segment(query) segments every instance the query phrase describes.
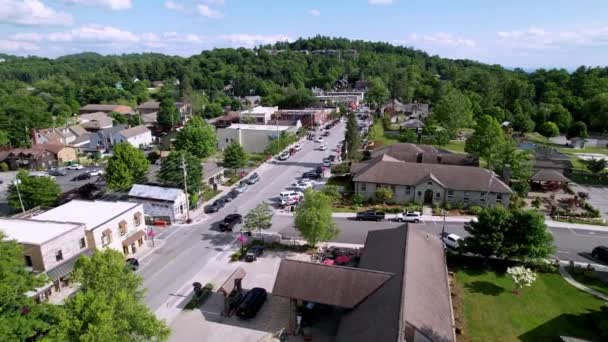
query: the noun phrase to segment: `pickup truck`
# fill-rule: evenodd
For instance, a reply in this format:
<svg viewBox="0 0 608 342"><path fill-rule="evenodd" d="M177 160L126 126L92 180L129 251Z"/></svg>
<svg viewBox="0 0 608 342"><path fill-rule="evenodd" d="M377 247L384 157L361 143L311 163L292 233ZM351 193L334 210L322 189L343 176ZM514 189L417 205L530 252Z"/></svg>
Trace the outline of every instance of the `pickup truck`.
<svg viewBox="0 0 608 342"><path fill-rule="evenodd" d="M356 220L361 221L381 221L385 219L385 213L383 212L367 211L363 212L360 212L356 214Z"/></svg>

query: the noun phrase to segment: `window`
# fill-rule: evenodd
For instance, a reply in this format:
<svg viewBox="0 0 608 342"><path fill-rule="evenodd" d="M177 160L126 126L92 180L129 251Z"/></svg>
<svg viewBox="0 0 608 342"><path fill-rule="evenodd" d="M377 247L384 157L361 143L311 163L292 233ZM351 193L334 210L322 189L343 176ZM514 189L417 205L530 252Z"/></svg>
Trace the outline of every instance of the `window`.
<svg viewBox="0 0 608 342"><path fill-rule="evenodd" d="M25 263L27 267L33 267L33 264L31 256L27 255L24 256L25 260Z"/></svg>
<svg viewBox="0 0 608 342"><path fill-rule="evenodd" d="M393 194L397 193L396 192L396 187L393 185L390 187Z"/></svg>
<svg viewBox="0 0 608 342"><path fill-rule="evenodd" d="M141 225L142 223L142 214L139 212L138 212L134 214L134 219L135 225L136 227Z"/></svg>
<svg viewBox="0 0 608 342"><path fill-rule="evenodd" d="M427 185L433 185L433 182L429 181L428 183L427 181Z"/></svg>
<svg viewBox="0 0 608 342"><path fill-rule="evenodd" d="M79 241L79 244L81 249L86 247L86 243L85 238L81 238Z"/></svg>
<svg viewBox="0 0 608 342"><path fill-rule="evenodd" d="M466 196L464 198L464 203L468 203L469 202L469 198L470 197Z"/></svg>
<svg viewBox="0 0 608 342"><path fill-rule="evenodd" d="M440 192L437 192L435 195L436 198L440 198L441 196Z"/></svg>
<svg viewBox="0 0 608 342"><path fill-rule="evenodd" d="M63 259L62 250L58 250L60 251L57 251L55 255L56 261L62 261Z"/></svg>
<svg viewBox="0 0 608 342"><path fill-rule="evenodd" d="M119 227L120 235L123 236L127 233L127 222L124 220L123 220L119 222Z"/></svg>
<svg viewBox="0 0 608 342"><path fill-rule="evenodd" d="M226 143L229 143L229 139L227 137L226 139Z"/></svg>
<svg viewBox="0 0 608 342"><path fill-rule="evenodd" d="M361 183L360 190L361 188L361 191L365 192L366 190L366 183Z"/></svg>
<svg viewBox="0 0 608 342"><path fill-rule="evenodd" d="M406 186L405 189L406 194L409 195L411 192L411 188L410 186Z"/></svg>
<svg viewBox="0 0 608 342"><path fill-rule="evenodd" d="M417 195L420 197L422 196L422 192L420 191L419 190Z"/></svg>
<svg viewBox="0 0 608 342"><path fill-rule="evenodd" d="M467 191L465 191L464 194L464 196L469 196L469 192Z"/></svg>
<svg viewBox="0 0 608 342"><path fill-rule="evenodd" d="M453 196L454 192L453 190L448 190L448 196Z"/></svg>
<svg viewBox="0 0 608 342"><path fill-rule="evenodd" d="M502 201L502 194L498 193L500 194L497 194L496 199L498 201Z"/></svg>
<svg viewBox="0 0 608 342"><path fill-rule="evenodd" d="M184 208L183 204L179 206L179 213L182 214L183 214Z"/></svg>

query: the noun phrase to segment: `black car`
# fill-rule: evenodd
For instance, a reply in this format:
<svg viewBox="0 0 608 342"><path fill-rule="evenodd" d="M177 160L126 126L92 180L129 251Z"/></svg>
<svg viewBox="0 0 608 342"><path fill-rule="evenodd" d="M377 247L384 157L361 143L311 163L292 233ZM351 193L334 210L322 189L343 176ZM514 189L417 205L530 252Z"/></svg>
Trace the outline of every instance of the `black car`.
<svg viewBox="0 0 608 342"><path fill-rule="evenodd" d="M126 259L126 267L134 271L138 270L139 266L139 261L135 258L130 258Z"/></svg>
<svg viewBox="0 0 608 342"><path fill-rule="evenodd" d="M213 203L212 204L205 207L205 213L213 213L218 211L225 206L225 201L222 199L218 199Z"/></svg>
<svg viewBox="0 0 608 342"><path fill-rule="evenodd" d="M336 159L337 158L336 155L331 155L328 157L329 161L334 162Z"/></svg>
<svg viewBox="0 0 608 342"><path fill-rule="evenodd" d="M78 175L70 180L72 181L79 181L88 180L92 178L92 176L88 173L83 173L79 175Z"/></svg>
<svg viewBox="0 0 608 342"><path fill-rule="evenodd" d="M224 218L223 222L221 222L219 227L221 231L232 231L235 225L239 223L242 223L242 215L238 214L229 214Z"/></svg>
<svg viewBox="0 0 608 342"><path fill-rule="evenodd" d="M236 198L237 196L238 198L239 193L233 189L234 190L232 190L224 197L229 198L231 198L231 200Z"/></svg>
<svg viewBox="0 0 608 342"><path fill-rule="evenodd" d="M385 213L383 212L370 211L366 211L364 212L360 212L356 214L356 220L361 221L381 221L385 219Z"/></svg>
<svg viewBox="0 0 608 342"><path fill-rule="evenodd" d="M323 134L324 137L328 137L330 134L330 132L329 131L325 131Z"/></svg>
<svg viewBox="0 0 608 342"><path fill-rule="evenodd" d="M322 178L321 175L315 172L307 172L302 175L302 178L305 178L313 180L317 180Z"/></svg>
<svg viewBox="0 0 608 342"><path fill-rule="evenodd" d="M256 173L252 173L250 177L248 178L246 182L251 185L257 183L260 179L259 175Z"/></svg>
<svg viewBox="0 0 608 342"><path fill-rule="evenodd" d="M246 294L241 302L238 307L236 313L237 316L243 319L249 319L254 318L266 300L267 296L267 293L265 289L256 287L252 289Z"/></svg>
<svg viewBox="0 0 608 342"><path fill-rule="evenodd" d="M255 246L251 247L247 252L245 256L245 261L250 262L252 262L256 260L258 256L262 256L265 247L258 245Z"/></svg>
<svg viewBox="0 0 608 342"><path fill-rule="evenodd" d="M603 262L608 263L608 246L598 246L593 249L591 255L592 253L592 257Z"/></svg>

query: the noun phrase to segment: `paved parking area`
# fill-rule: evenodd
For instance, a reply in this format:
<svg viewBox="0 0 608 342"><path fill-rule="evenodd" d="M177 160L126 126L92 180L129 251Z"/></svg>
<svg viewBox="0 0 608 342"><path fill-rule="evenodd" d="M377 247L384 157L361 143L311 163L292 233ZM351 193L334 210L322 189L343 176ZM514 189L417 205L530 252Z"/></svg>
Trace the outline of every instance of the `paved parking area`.
<svg viewBox="0 0 608 342"><path fill-rule="evenodd" d="M573 185L572 188L576 193L581 191L589 193L589 197L588 201L591 205L599 210L602 218L608 219L608 187L595 186L591 186Z"/></svg>

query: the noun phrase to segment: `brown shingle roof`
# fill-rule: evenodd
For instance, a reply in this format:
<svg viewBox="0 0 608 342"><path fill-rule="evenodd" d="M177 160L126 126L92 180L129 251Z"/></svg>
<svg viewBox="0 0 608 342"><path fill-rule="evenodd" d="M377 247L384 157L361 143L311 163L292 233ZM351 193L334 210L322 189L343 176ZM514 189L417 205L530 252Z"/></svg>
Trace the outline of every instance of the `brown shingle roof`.
<svg viewBox="0 0 608 342"><path fill-rule="evenodd" d="M119 132L123 137L128 138L134 137L151 131L148 128L143 125L139 125L129 128L125 129Z"/></svg>
<svg viewBox="0 0 608 342"><path fill-rule="evenodd" d="M353 268L313 263L295 260L282 259L272 293L274 295L351 309L357 305L393 276L389 273Z"/></svg>
<svg viewBox="0 0 608 342"><path fill-rule="evenodd" d="M535 181L558 182L565 183L569 183L572 181L556 170L550 169L539 169L529 180Z"/></svg>
<svg viewBox="0 0 608 342"><path fill-rule="evenodd" d="M68 147L61 144L51 143L47 143L49 144L42 144L32 146L34 147L38 147L48 151L54 154L58 154L59 152L65 148L70 148L71 150L71 147Z"/></svg>
<svg viewBox="0 0 608 342"><path fill-rule="evenodd" d="M371 155L373 159L382 155L388 155L402 161L436 164L464 165L469 166L478 166L479 164L478 158L467 154L443 153L433 146L421 144L403 143L397 143L386 147L374 150Z"/></svg>
<svg viewBox="0 0 608 342"><path fill-rule="evenodd" d="M415 186L428 179L433 177L447 188L453 190L476 191L488 191L500 193L511 193L510 188L491 172L483 168L475 167L452 165L436 164L414 163L399 161L387 155L383 155L367 162L362 166L358 165L353 181L360 182L381 184L404 185Z"/></svg>
<svg viewBox="0 0 608 342"><path fill-rule="evenodd" d="M80 108L81 111L91 111L110 112L114 111L123 114L133 113L133 109L130 106L114 104L88 104Z"/></svg>
<svg viewBox="0 0 608 342"><path fill-rule="evenodd" d="M160 102L156 101L149 101L141 103L137 108L138 110L143 109L153 109L158 110L160 107Z"/></svg>

